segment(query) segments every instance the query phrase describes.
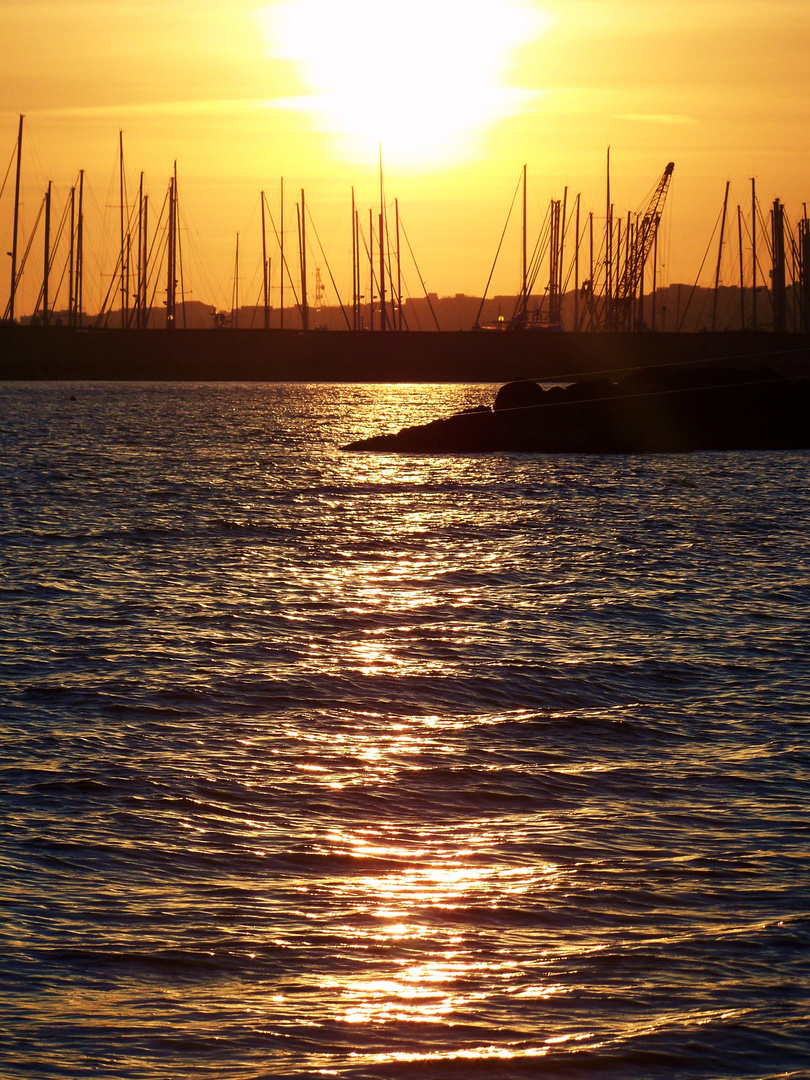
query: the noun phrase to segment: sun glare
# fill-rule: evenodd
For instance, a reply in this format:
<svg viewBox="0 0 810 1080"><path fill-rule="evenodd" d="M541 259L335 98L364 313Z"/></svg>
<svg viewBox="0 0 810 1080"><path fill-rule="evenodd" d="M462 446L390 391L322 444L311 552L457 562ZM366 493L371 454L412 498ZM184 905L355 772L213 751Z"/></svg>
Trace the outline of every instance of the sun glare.
<svg viewBox="0 0 810 1080"><path fill-rule="evenodd" d="M511 84L511 65L517 49L540 36L552 21L549 13L529 0L409 0L408 4L391 0L277 0L258 11L269 57L295 61L308 92L285 103L308 112L316 126L338 138L343 152L367 161L381 143L387 160L415 167L465 158L487 126L521 109L534 94Z"/></svg>

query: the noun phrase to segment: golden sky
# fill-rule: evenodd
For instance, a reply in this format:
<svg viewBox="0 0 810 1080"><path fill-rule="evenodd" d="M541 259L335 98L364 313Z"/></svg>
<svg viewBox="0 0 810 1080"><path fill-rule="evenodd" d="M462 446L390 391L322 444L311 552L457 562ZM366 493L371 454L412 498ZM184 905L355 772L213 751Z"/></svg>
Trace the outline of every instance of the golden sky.
<svg viewBox="0 0 810 1080"><path fill-rule="evenodd" d="M245 303L258 299L260 255L259 192L264 189L277 216L279 177L285 178L288 225L301 187L344 300L350 292L350 197L353 184L362 216L378 203L378 153L382 145L387 201L398 198L403 223L430 292L481 294L522 167L528 166L530 232L539 232L549 199L581 193L583 211L605 218L605 152L610 145L613 199L618 215L641 208L669 160L676 162L665 222L663 281L692 283L720 212L726 179L731 181L730 205L749 214L751 176L764 209L778 195L794 224L810 196L810 127L807 122L807 72L810 68L810 0L483 0L226 0L3 0L0 12L4 59L0 75L0 165L3 175L12 157L19 113L26 114L24 227L31 228L46 182L53 179L56 205L63 205L80 167L86 171L88 271L101 270L116 248L118 132L123 132L130 199L142 170L153 204L160 202L176 159L182 204L187 284L195 298L226 308L231 302L236 233L240 233L240 296ZM519 235L509 236L491 291L516 292L519 285ZM9 251L13 174L0 198L0 230ZM8 294L8 258L0 276L3 300ZM412 270L406 276L412 295L422 291Z"/></svg>

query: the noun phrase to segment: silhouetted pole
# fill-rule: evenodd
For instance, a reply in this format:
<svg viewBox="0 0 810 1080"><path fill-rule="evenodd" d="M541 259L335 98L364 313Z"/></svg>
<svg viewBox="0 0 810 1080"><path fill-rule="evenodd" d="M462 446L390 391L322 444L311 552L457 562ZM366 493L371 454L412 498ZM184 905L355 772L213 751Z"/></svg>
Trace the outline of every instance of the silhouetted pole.
<svg viewBox="0 0 810 1080"><path fill-rule="evenodd" d="M610 146L607 150L606 183L607 194L606 199L605 255L605 298L606 302L605 313L605 329L610 329L612 325L612 212L610 184Z"/></svg>
<svg viewBox="0 0 810 1080"><path fill-rule="evenodd" d="M269 307L268 284L268 271L266 237L265 202L265 192L261 191L261 216L262 238L263 292L264 316L264 329L269 330Z"/></svg>
<svg viewBox="0 0 810 1080"><path fill-rule="evenodd" d="M778 198L773 201L772 216L772 259L773 271L772 275L773 291L774 331L783 334L786 330L785 260L783 207Z"/></svg>
<svg viewBox="0 0 810 1080"><path fill-rule="evenodd" d="M123 140L123 133L119 130L119 161L120 229L121 273L120 289L121 299L121 323L122 327L126 324L129 307L128 300L128 272L126 214L125 199L125 182Z"/></svg>
<svg viewBox="0 0 810 1080"><path fill-rule="evenodd" d="M564 273L563 269L564 261L565 242L567 211L568 187L565 185L562 206L562 224L560 236L560 241L558 271L558 285L557 289L558 303L558 315L561 314L561 305L563 293L563 281Z"/></svg>
<svg viewBox="0 0 810 1080"><path fill-rule="evenodd" d="M737 207L738 229L739 276L741 330L745 331L745 309L744 286L744 270L743 247L742 220L742 213L739 203Z"/></svg>
<svg viewBox="0 0 810 1080"><path fill-rule="evenodd" d="M590 300L589 323L589 330L597 329L594 325L594 215L592 210L589 213L589 296Z"/></svg>
<svg viewBox="0 0 810 1080"><path fill-rule="evenodd" d="M175 180L173 175L170 179L169 192L168 238L167 247L167 290L166 313L166 328L171 329L175 328L176 299L176 271L175 267L176 249L175 226Z"/></svg>
<svg viewBox="0 0 810 1080"><path fill-rule="evenodd" d="M369 210L369 330L373 332L374 326L374 269L373 246L373 212L371 208Z"/></svg>
<svg viewBox="0 0 810 1080"><path fill-rule="evenodd" d="M148 290L148 260L149 256L148 247L148 207L149 203L148 194L145 194L143 200L143 219L142 223L143 239L142 290L142 311L141 324L143 329L147 329L149 317Z"/></svg>
<svg viewBox="0 0 810 1080"><path fill-rule="evenodd" d="M144 212L144 194L143 189L144 175L141 171L139 181L138 204L138 233L137 256L137 284L136 303L137 317L136 324L138 329L143 329L144 325L145 292L144 285L145 237L143 216Z"/></svg>
<svg viewBox="0 0 810 1080"><path fill-rule="evenodd" d="M74 257L75 245L75 184L70 191L70 240L68 274L68 322L69 326L74 326L75 288L75 261Z"/></svg>
<svg viewBox="0 0 810 1080"><path fill-rule="evenodd" d="M752 227L751 231L752 237L752 330L757 330L757 260L756 237L756 219L757 211L755 177L751 179L752 194Z"/></svg>
<svg viewBox="0 0 810 1080"><path fill-rule="evenodd" d="M397 306L398 310L397 317L397 329L402 332L402 301L401 268L400 233L398 203L398 199L395 199L396 246L397 270Z"/></svg>
<svg viewBox="0 0 810 1080"><path fill-rule="evenodd" d="M575 276L574 305L574 329L579 330L579 269L580 235L580 193L578 193L576 200L575 223L575 264L574 268Z"/></svg>
<svg viewBox="0 0 810 1080"><path fill-rule="evenodd" d="M237 231L236 236L234 275L232 306L232 328L238 328L239 322L239 234Z"/></svg>
<svg viewBox="0 0 810 1080"><path fill-rule="evenodd" d="M804 204L804 215L800 225L801 292L802 300L803 328L806 332L810 332L810 221L808 221L806 205Z"/></svg>
<svg viewBox="0 0 810 1080"><path fill-rule="evenodd" d="M611 288L611 313L615 310L613 290L619 291L622 236L622 218L617 215L615 226L615 269L611 259L611 275L612 279ZM611 205L610 215L611 221L611 246L614 247L614 226L613 222L614 206ZM621 321L623 316L620 310L616 320ZM611 329L616 329L615 321L611 321L610 326Z"/></svg>
<svg viewBox="0 0 810 1080"><path fill-rule="evenodd" d="M379 256L380 278L379 284L380 300L380 330L385 332L387 319L385 276L385 250L384 187L381 144L379 150L379 173L380 195L379 228Z"/></svg>
<svg viewBox="0 0 810 1080"><path fill-rule="evenodd" d="M730 181L726 182L721 223L714 289L711 323L711 330L716 331L716 317L718 298L722 253L723 249Z"/></svg>
<svg viewBox="0 0 810 1080"><path fill-rule="evenodd" d="M284 329L284 284L285 268L284 245L284 182L282 177L280 183L280 254L281 258L280 279L280 328Z"/></svg>
<svg viewBox="0 0 810 1080"><path fill-rule="evenodd" d="M525 321L528 301L527 292L527 276L528 272L527 255L527 167L525 163L523 167L522 216L522 276L521 295L522 299L521 306L522 321Z"/></svg>
<svg viewBox="0 0 810 1080"><path fill-rule="evenodd" d="M309 328L309 316L307 294L306 240L305 219L305 192L301 188L301 198L299 220L300 257L301 273L301 289L302 295L301 310L303 328L306 332Z"/></svg>
<svg viewBox="0 0 810 1080"><path fill-rule="evenodd" d="M14 203L11 275L10 294L8 308L10 321L14 321L14 313L17 282L17 262L21 173L21 160L24 117L21 113L19 120L16 160L15 198Z"/></svg>
<svg viewBox="0 0 810 1080"><path fill-rule="evenodd" d="M382 210L379 215L379 251L380 273L380 330L385 332L387 319L385 281L385 246L383 241L384 237L384 215Z"/></svg>
<svg viewBox="0 0 810 1080"><path fill-rule="evenodd" d="M48 326L49 318L49 280L50 258L50 226L51 208L52 180L48 182L45 198L44 256L43 273L43 324Z"/></svg>
<svg viewBox="0 0 810 1080"><path fill-rule="evenodd" d="M84 170L80 170L79 177L79 192L77 232L76 239L76 278L75 305L76 325L81 326L83 321L83 192Z"/></svg>
<svg viewBox="0 0 810 1080"><path fill-rule="evenodd" d="M656 229L653 248L653 271L652 294L652 313L651 328L653 332L657 330L657 275L658 253L658 230Z"/></svg>
<svg viewBox="0 0 810 1080"><path fill-rule="evenodd" d="M352 231L352 329L357 332L358 326L358 299L357 276L357 254L356 209L354 185L351 189Z"/></svg>

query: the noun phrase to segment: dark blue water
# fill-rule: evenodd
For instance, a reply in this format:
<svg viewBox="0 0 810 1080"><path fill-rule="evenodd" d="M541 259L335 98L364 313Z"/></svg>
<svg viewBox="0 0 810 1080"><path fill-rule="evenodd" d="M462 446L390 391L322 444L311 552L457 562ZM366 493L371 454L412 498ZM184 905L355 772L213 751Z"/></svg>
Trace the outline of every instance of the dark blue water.
<svg viewBox="0 0 810 1080"><path fill-rule="evenodd" d="M492 399L492 386L7 385L0 387L0 1074L5 1078L440 1078L449 1077L756 1078L810 1075L810 649L809 452L641 457L391 457L342 454L341 443Z"/></svg>

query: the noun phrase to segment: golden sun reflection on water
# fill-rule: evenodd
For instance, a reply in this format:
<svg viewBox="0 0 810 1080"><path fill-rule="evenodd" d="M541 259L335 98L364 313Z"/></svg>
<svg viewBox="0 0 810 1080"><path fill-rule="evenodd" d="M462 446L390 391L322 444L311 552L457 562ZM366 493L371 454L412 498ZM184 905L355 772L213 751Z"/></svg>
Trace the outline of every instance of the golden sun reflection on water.
<svg viewBox="0 0 810 1080"><path fill-rule="evenodd" d="M325 986L335 994L337 1019L347 1024L380 1025L399 1023L454 1025L457 1015L481 1009L491 995L546 999L564 990L562 986L542 981L539 969L527 987L526 976L492 940L492 929L485 924L503 906L520 907L526 894L557 887L557 867L551 864L518 867L499 864L488 850L496 837L490 830L462 824L455 842L424 827L409 843L337 829L326 836L331 852L359 859L400 862L400 867L343 880L339 904L354 916L339 925L339 933L361 953L374 954L373 974L358 969L333 977Z"/></svg>

